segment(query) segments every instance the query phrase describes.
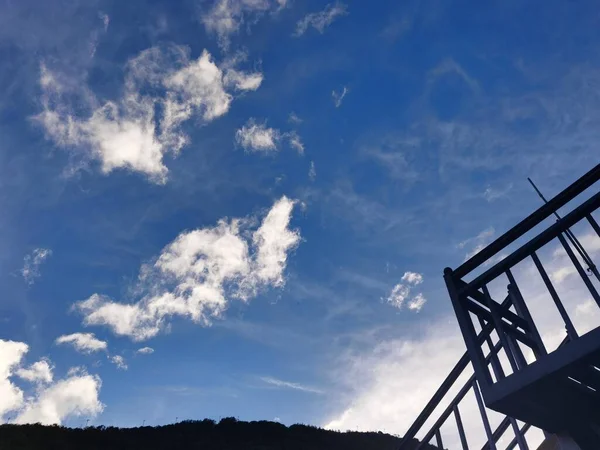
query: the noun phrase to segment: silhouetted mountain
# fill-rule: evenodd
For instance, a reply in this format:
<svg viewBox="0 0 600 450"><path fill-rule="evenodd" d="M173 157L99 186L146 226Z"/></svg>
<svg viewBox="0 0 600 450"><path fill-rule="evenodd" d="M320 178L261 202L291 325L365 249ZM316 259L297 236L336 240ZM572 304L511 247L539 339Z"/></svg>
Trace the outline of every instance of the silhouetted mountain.
<svg viewBox="0 0 600 450"><path fill-rule="evenodd" d="M170 425L154 427L125 428L107 427L67 428L59 426L23 425L4 424L0 426L0 450L29 450L33 449L58 450L89 450L100 449L121 450L142 449L146 450L157 449L246 450L398 450L400 438L379 432L335 432L304 425L293 425L288 427L279 423L266 421L250 422L238 421L234 418L226 418L217 423L207 419L200 421L186 421ZM425 445L422 450L434 450L435 447ZM416 439L410 449L414 449L418 443Z"/></svg>

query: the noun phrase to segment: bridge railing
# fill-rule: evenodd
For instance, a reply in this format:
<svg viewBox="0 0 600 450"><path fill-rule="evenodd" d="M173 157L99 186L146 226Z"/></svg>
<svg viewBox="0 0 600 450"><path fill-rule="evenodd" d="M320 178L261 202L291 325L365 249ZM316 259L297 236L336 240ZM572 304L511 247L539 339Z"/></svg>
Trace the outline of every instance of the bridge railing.
<svg viewBox="0 0 600 450"><path fill-rule="evenodd" d="M565 327L566 335L561 346L581 338L538 253L551 242L558 244L578 274L592 299L600 306L600 297L590 277L600 277L597 269L571 230L571 228L585 222L600 239L600 227L592 215L600 206L600 193L593 194L561 219L556 212L593 186L600 178L600 165L597 165L581 178L456 269L445 269L444 276L467 350L406 433L399 450L408 448L408 444L433 417L438 417L420 441L445 449L441 429L452 421L460 439L462 449L469 449L459 408L467 393L473 391L487 439L484 448L495 449L499 438L510 428L514 436L506 448L528 449L525 433L532 428L528 423L520 424L514 417L504 416L495 430L490 424L486 408L495 385L548 354L547 350L513 273L519 263L530 260L552 301L549 305L556 309ZM500 261L497 255L539 225L554 213L560 219ZM433 416L443 400L447 401L450 391L471 363L475 371L439 416ZM493 299L488 286L503 279L506 289L506 296L501 303ZM592 390L592 387L575 378L570 380ZM468 281L463 280L478 270L482 272ZM493 260L497 262L486 269ZM526 355L522 349L529 349ZM582 264L587 265L587 273Z"/></svg>

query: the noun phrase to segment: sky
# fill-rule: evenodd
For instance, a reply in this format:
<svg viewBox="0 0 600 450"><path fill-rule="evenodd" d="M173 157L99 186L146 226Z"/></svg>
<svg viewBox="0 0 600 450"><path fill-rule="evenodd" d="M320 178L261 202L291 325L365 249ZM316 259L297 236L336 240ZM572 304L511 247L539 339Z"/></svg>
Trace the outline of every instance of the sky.
<svg viewBox="0 0 600 450"><path fill-rule="evenodd" d="M456 267L541 204L526 180L531 176L548 198L554 195L598 163L597 143L600 139L600 16L594 2L565 3L441 1L320 2L305 0L66 1L0 0L0 281L4 290L0 303L0 417L1 421L131 426L164 424L184 419L235 417L402 434L465 349L441 278L444 267ZM558 250L547 249L556 282L570 288L577 281ZM589 329L590 305L584 297L572 307ZM587 229L579 233L596 255L600 248ZM555 318L547 318L548 336L561 336Z"/></svg>

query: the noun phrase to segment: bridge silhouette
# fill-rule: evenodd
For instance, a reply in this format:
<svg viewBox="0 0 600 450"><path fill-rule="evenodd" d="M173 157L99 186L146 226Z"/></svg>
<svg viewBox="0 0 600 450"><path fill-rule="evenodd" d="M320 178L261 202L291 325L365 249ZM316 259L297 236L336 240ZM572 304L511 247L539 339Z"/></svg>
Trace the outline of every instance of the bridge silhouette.
<svg viewBox="0 0 600 450"><path fill-rule="evenodd" d="M579 448L583 450L600 450L600 319L587 330L579 331L573 321L572 303L586 300L600 310L600 296L597 288L600 276L594 262L576 235L586 231L586 235L600 240L600 227L593 214L600 206L600 194L597 183L600 179L600 164L595 167L489 245L455 269L445 268L444 277L448 292L466 347L466 351L405 434L399 450L405 450L418 433L423 446L427 443L443 450L448 429L457 434L460 447L464 450L474 447L467 436L461 410L467 395L473 393L486 440L481 448L496 450L502 438L504 449L529 449L528 432L536 428L543 431L548 448ZM554 309L565 329L560 344L552 348L542 336L531 310L532 299L523 294L523 280L541 282L546 302L541 308ZM542 254L555 247L570 265L563 272L580 278L584 290L560 295ZM501 414L501 420L493 427L490 417L491 410ZM557 214L561 207L570 211L562 217ZM514 246L518 247L505 256L503 252ZM432 423L429 429L423 433L425 424ZM555 223L549 222L552 216L556 217Z"/></svg>

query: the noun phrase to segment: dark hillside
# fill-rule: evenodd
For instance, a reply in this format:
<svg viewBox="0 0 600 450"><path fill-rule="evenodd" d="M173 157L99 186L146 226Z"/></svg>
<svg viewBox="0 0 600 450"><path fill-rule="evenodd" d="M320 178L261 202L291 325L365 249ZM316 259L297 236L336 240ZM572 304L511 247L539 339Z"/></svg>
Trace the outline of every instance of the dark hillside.
<svg viewBox="0 0 600 450"><path fill-rule="evenodd" d="M195 421L186 421L171 425L154 427L124 428L108 427L68 428L57 426L27 425L0 425L0 450L27 450L32 449L81 450L108 449L112 450L153 449L249 450L398 450L400 438L383 433L341 432L329 431L310 426L300 425L287 426L274 422L263 421L255 422L244 422L231 418L226 418L217 423L211 420ZM424 450L432 450L436 447L425 446Z"/></svg>

